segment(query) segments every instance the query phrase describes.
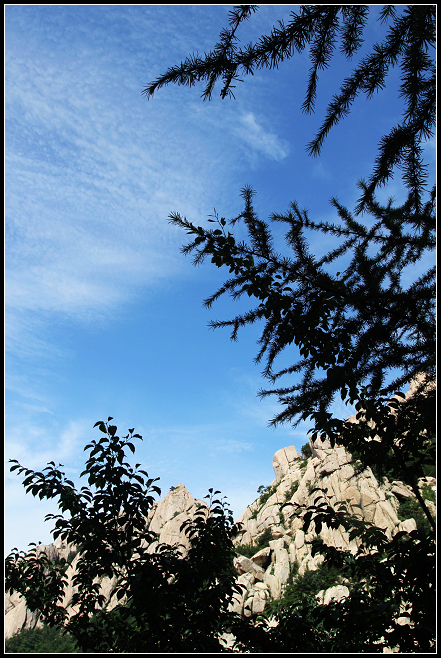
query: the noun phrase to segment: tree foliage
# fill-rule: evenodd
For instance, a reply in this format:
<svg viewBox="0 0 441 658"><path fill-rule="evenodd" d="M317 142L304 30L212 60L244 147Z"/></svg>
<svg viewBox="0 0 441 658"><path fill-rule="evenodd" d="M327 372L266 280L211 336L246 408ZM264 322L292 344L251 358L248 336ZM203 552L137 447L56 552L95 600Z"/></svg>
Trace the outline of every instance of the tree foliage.
<svg viewBox="0 0 441 658"><path fill-rule="evenodd" d="M298 423L309 418L315 422L313 438L319 433L362 454L365 465L393 463L400 478L408 482L419 497L415 479L433 464L435 355L435 267L424 268L425 259L435 247L435 189L425 192L425 167L420 160L422 141L433 134L435 115L434 61L427 52L434 46L434 6L407 6L399 17L391 6L381 10L380 20L392 19L392 25L383 44L374 46L373 51L355 70L333 101L332 118L316 139L318 145L333 124L350 110L343 89L352 87L351 100L362 90L369 96L383 87L388 68L399 64L402 72L400 94L405 100L404 122L383 138L376 166L382 173L358 184L364 195L353 213L334 198L330 200L341 221L333 223L314 220L293 201L285 214L273 213L270 218L275 230L280 223L285 227L286 255L275 251L271 225L258 218L253 202L254 192L248 185L242 189L244 211L228 221L215 213L213 230L197 226L175 211L168 219L193 238L181 251L193 255L194 264L201 264L207 257L218 267L228 267L230 278L204 302L208 308L225 293L236 300L246 295L257 302L254 308L229 320L209 322L212 328L231 327L231 338L236 341L240 327L260 321L263 325L256 362L265 362L263 376L273 384L285 376L301 376L301 382L260 391L259 396L276 395L283 408L270 423ZM192 85L199 80L210 80L204 98L210 98L214 82L222 77L224 84L220 95L224 98L239 71L251 74L255 68L273 67L310 44L311 74L304 109L313 110L318 70L328 65L339 34L344 55L351 57L361 44L363 27L367 19L368 7L304 6L287 27L282 26L243 51L237 48L235 33L238 25L256 10L255 6L239 7L230 14L231 29L224 32L214 51L202 58L189 58L179 67L174 67L145 90L150 97L160 87L171 82ZM397 207L391 198L385 205L379 203L374 192L392 176L394 166L400 166L408 192L406 201ZM341 243L320 259L310 252L307 241L308 231L338 237ZM345 402L356 403L358 427L332 417L329 407L338 396ZM417 379L422 372L417 391L396 410L397 401L390 401L391 395ZM292 344L298 348L298 361L277 371L276 358ZM238 221L244 221L249 241L236 240L233 230ZM418 263L420 273L412 283L406 283L405 270ZM372 219L363 223L359 218L362 211ZM415 471L406 466L406 462L415 463ZM383 440L371 443L378 434Z"/></svg>
<svg viewBox="0 0 441 658"><path fill-rule="evenodd" d="M410 533L400 532L389 540L384 531L348 514L344 504L332 508L324 490L316 489L316 502L309 507L293 511L302 517L305 534L312 524L318 535L323 525L348 531L350 539L359 538L357 554L327 546L318 536L312 542L312 556L322 552L325 561L319 569L299 578L293 570L291 583L280 602L271 602L264 615L247 617L232 613L230 603L241 592L233 565L234 548L233 539L237 530L225 503L210 489L207 506L200 507L193 520L188 519L181 525L191 543L187 553L180 546L159 545L137 506L131 506L138 496L146 516L151 509L153 484L146 472L125 462L125 451L136 436L132 431L121 440L116 434L116 427L99 421L98 426L105 436L85 447L90 450L84 473L95 490L83 486L79 492L52 461L41 473L24 468L14 459L10 469L26 476L23 483L28 493L44 498L58 498L59 509L70 516L48 514L46 520L57 519L53 536L60 536L71 549L74 562L72 614L63 606L68 560L51 558L37 545L26 554L13 551L6 560L6 590L22 593L30 611L39 610L46 625L45 636L19 634L7 651L37 651L41 642L47 647L53 638L47 629L57 628L70 635L84 652L116 653L193 652L211 653L225 650L221 638L227 633L234 638L235 648L242 651L338 651L380 651L387 646L396 646L402 651L433 651L435 620L433 597L435 573L434 533L421 528ZM314 598L318 590L343 580L351 586L349 598L323 606ZM104 597L100 585L104 577L112 579L111 599ZM267 527L254 551L268 545L272 533ZM292 503L285 503L286 516L293 516ZM71 647L70 640L60 640L59 646ZM409 625L404 625L397 620L408 617Z"/></svg>
<svg viewBox="0 0 441 658"><path fill-rule="evenodd" d="M65 560L51 560L37 545L26 554L15 549L6 559L6 589L23 595L30 611L39 610L46 625L66 629L84 651L103 652L154 652L220 651L219 634L229 621L228 605L235 592L240 591L234 580L232 539L236 530L225 502L215 497L219 492L210 491L208 505L199 507L194 519L185 520L182 528L191 542L187 553L182 546L158 544L156 535L149 530L146 520L154 502L153 493L160 494L160 490L144 470L125 461L127 448L135 452L133 440L142 438L131 429L125 438L118 437L110 416L107 423L100 421L96 424L104 435L98 442L94 440L84 448L90 450L85 470L89 485L78 490L52 462L41 473L27 469L14 460L10 469L26 476L23 483L27 492L40 498L56 498L62 514L46 516L46 520L56 520L53 534L77 549L71 606L74 612L70 617L62 603L67 584ZM113 581L113 606L110 610L100 585L104 577Z"/></svg>
<svg viewBox="0 0 441 658"><path fill-rule="evenodd" d="M404 105L402 121L382 137L370 179L357 181L361 195L353 212L335 198L330 201L339 219L334 223L314 220L294 200L285 214L272 213L269 224L258 217L254 203L255 192L248 185L242 189L243 211L228 221L216 213L208 221L217 225L212 229L203 228L175 212L168 219L192 237L181 252L192 255L195 266L208 258L215 266L228 268L230 277L204 302L208 308L225 293L236 300L246 295L256 303L252 309L231 319L210 322L211 328L229 327L234 341L241 327L261 321L263 327L255 361L264 363L263 375L272 384L289 376L292 383L259 392L260 396L276 395L283 409L270 421L273 426L311 419L313 435L343 444L365 467L372 466L380 478L387 474L410 485L431 532L420 530L387 538L384 532L349 516L343 507L334 508L324 492L317 492L316 504L303 512L306 530L313 523L318 534L323 526L346 528L361 544L356 556L318 543L313 550L322 552L329 567L346 565L359 584L345 602L322 608L311 602L303 611L285 610L274 633L261 624L260 651L269 637L279 637L278 651L287 650L312 622L318 633L310 644L305 634L304 650L380 650L386 644L410 651L433 650L434 627L434 521L418 487L418 478L432 471L435 461L435 267L425 267L426 258L435 249L435 188L427 190L427 166L423 161L423 143L433 135L435 120L435 5L407 5L398 11L393 5L381 8L379 22L390 22L387 34L357 65L330 102L322 125L306 149L312 155L318 155L331 128L349 113L353 102L363 92L368 99L385 87L388 71L400 67L399 93ZM350 60L362 44L370 7L364 6L308 5L252 44L240 49L237 30L257 9L256 5L235 7L230 13L230 28L222 32L219 43L205 57L191 56L147 86L144 92L149 99L161 87L171 83L192 86L206 80L203 100L210 100L216 83L221 80L221 98L233 97L234 83L261 68L273 68L308 48L311 65L303 111L314 111L319 71L328 67L339 42L341 52ZM399 169L408 195L403 204L379 203L377 193ZM307 247L310 232L338 237L339 245L320 258ZM336 398L356 405L357 423L333 417L329 407ZM276 359L291 346L297 346L299 359L288 367L276 369ZM273 235L280 223L285 228L286 254L275 251ZM234 226L243 221L248 237L246 241L236 238ZM410 284L405 274L416 264L418 273ZM414 386L411 397L401 391L410 384ZM408 615L409 625L397 622L400 615Z"/></svg>
<svg viewBox="0 0 441 658"><path fill-rule="evenodd" d="M370 97L384 87L388 69L400 65L401 73L400 95L405 99L403 122L383 137L371 180L358 182L363 194L354 214L335 199L330 200L340 219L340 223L315 222L294 201L286 214L273 214L270 220L285 225L289 256L274 251L270 225L258 218L253 203L254 190L246 186L242 191L244 210L229 222L215 215L216 228L209 231L188 221L178 213L172 213L169 220L194 237L183 249L183 254L193 253L195 265L209 257L217 267L227 266L232 277L204 302L209 307L226 292L236 299L245 294L259 301L256 308L231 320L211 322L212 327L231 326L234 341L240 327L263 319L265 324L256 361L266 358L264 374L273 383L286 374L304 373L303 383L260 394L277 394L285 409L272 422L293 422L312 415L326 432L326 411L336 394L351 401L358 400L369 385L371 397L378 395L389 372L398 373L384 388L384 393L393 393L421 372L434 376L435 326L434 312L435 268L429 268L410 285L403 285L403 269L423 260L435 246L435 188L425 195L425 165L421 162L422 141L432 135L435 118L435 62L428 52L434 46L435 30L435 6L407 6L399 17L390 5L381 11L379 20L393 19L384 43L376 45L353 72L329 106L326 120L309 149L316 155L331 127L349 112L350 106L362 90ZM340 37L342 52L350 59L360 46L369 8L365 6L303 6L286 27L281 23L273 31L245 49L238 49L236 29L256 11L256 6L239 6L230 13L230 29L222 32L219 44L203 58L191 56L177 67L173 67L144 90L149 98L159 88L170 83L193 85L199 80L209 80L202 97L210 100L216 80L222 78L221 98L226 98L239 74L252 74L256 68L276 67L285 59L310 46L311 71L303 110L313 111L319 70L327 67ZM409 196L403 205L396 207L391 200L384 206L375 199L375 191L390 179L396 166L402 169ZM320 259L308 250L306 230L340 237L340 245ZM302 360L280 371L274 371L274 360L285 348L293 343L298 346ZM249 233L249 243L238 242L229 229L242 220ZM350 259L343 272L333 276L329 266L345 256ZM356 218L363 210L374 219L371 227ZM325 371L326 377L312 376Z"/></svg>
<svg viewBox="0 0 441 658"><path fill-rule="evenodd" d="M381 23L391 19L392 23L383 42L374 44L372 51L361 60L329 104L326 116L316 136L308 145L308 152L318 155L331 128L347 115L357 96L363 92L368 99L385 87L388 72L396 66L400 66L402 83L398 92L406 100L402 123L395 126L382 139L372 175L365 188L359 209L371 198L376 188L389 180L395 167L403 168L405 182L411 194L414 210L421 207L421 193L426 177L422 157L421 141L433 135L436 97L436 71L434 58L428 52L436 44L435 5L407 5L399 16L395 7L389 5L382 8L379 18ZM350 60L363 44L363 32L369 16L370 6L303 5L298 13L293 12L287 26L280 20L269 35L262 35L256 43L239 49L236 33L241 23L250 18L257 9L256 5L241 5L229 12L230 28L222 30L219 43L204 57L192 55L179 65L170 67L165 73L144 88L143 92L149 99L160 88L171 83L192 86L201 81L208 81L202 96L204 100L210 100L216 83L222 79L221 98L233 97L234 83L262 68L275 69L285 60L308 48L311 64L305 99L301 109L305 112L314 112L319 71L328 68L339 40L341 53Z"/></svg>
<svg viewBox="0 0 441 658"><path fill-rule="evenodd" d="M43 628L25 629L5 641L5 653L84 653L78 648L74 639L56 627L43 626Z"/></svg>

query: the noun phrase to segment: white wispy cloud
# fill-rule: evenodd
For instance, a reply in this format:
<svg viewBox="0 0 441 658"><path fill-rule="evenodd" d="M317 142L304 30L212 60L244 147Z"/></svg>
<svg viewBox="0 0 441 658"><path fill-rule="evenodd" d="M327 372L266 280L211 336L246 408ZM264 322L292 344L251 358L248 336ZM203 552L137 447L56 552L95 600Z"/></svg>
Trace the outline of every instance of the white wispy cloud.
<svg viewBox="0 0 441 658"><path fill-rule="evenodd" d="M287 157L289 153L289 145L287 141L280 138L272 131L264 128L258 121L253 112L245 112L239 119L240 125L235 128L236 133L251 149L260 153L268 158L276 161L280 161Z"/></svg>
<svg viewBox="0 0 441 658"><path fill-rule="evenodd" d="M220 198L224 206L225 189L237 188L237 173L244 164L237 155L241 145L260 158L284 158L288 147L270 130L264 130L252 113L244 114L238 105L196 103L192 95L176 88L148 102L140 97L139 71L129 67L123 79L115 53L110 61L98 51L96 58L82 51L76 60L65 47L59 61L42 53L32 57L23 52L19 58L8 52L7 71L6 239L5 308L8 317L6 347L9 361L7 389L34 401L49 409L54 409L38 382L52 369L57 377L56 361L71 358L54 345L51 328L66 320L100 326L147 292L157 290L173 277L188 276L189 269L179 252L185 236L165 220L174 209L201 225ZM229 443L223 450L248 451L247 445ZM241 115L245 117L237 135L233 127Z"/></svg>
<svg viewBox="0 0 441 658"><path fill-rule="evenodd" d="M178 251L183 239L181 233L165 221L172 210L179 210L196 221L206 218L223 183L231 179L235 166L228 154L212 163L210 143L203 139L190 109L192 100L176 105L176 95L163 95L148 103L140 95L142 84L137 67L129 66L124 78L116 50L110 58L97 44L95 56L91 56L92 41L71 55L58 34L47 31L55 52L47 54L8 51L6 70L6 239L5 306L14 330L9 333L8 349L26 349L26 344L44 345L44 324L56 317L72 318L81 322L100 322L144 291L158 286L165 279L183 274L184 262ZM206 188L211 190L210 207L206 207ZM211 139L221 142L221 129Z"/></svg>
<svg viewBox="0 0 441 658"><path fill-rule="evenodd" d="M255 449L255 445L250 442L232 439L222 439L217 441L214 447L214 452L229 453L236 453L253 451Z"/></svg>
<svg viewBox="0 0 441 658"><path fill-rule="evenodd" d="M88 428L93 426L91 421L77 420L68 422L65 429L58 429L54 427L50 430L48 425L43 429L41 425L33 425L28 423L19 425L8 431L7 442L7 458L16 459L28 468L40 469L50 461L73 464L77 461L78 455L83 456L82 449L90 435Z"/></svg>
<svg viewBox="0 0 441 658"><path fill-rule="evenodd" d="M330 171L323 165L323 162L318 162L313 166L312 171L313 176L317 178L323 180L330 181L332 180L332 176Z"/></svg>

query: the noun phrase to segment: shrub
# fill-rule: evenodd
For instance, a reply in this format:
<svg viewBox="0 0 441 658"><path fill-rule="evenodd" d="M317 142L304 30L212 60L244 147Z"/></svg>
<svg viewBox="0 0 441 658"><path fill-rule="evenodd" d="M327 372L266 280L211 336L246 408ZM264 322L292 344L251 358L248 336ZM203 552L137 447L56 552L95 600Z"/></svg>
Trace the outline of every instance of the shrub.
<svg viewBox="0 0 441 658"><path fill-rule="evenodd" d="M258 537L257 544L257 550L261 550L269 546L269 542L273 540L271 528L267 527L262 534Z"/></svg>
<svg viewBox="0 0 441 658"><path fill-rule="evenodd" d="M264 531L257 539L256 545L251 543L247 544L237 545L235 548L236 553L238 553L246 557L250 558L254 555L259 551L269 546L269 542L273 539L271 530L268 526Z"/></svg>
<svg viewBox="0 0 441 658"><path fill-rule="evenodd" d="M302 454L305 458L309 458L312 457L312 451L308 441L307 443L302 446L301 450Z"/></svg>
<svg viewBox="0 0 441 658"><path fill-rule="evenodd" d="M260 506L255 509L251 514L250 519L256 519L258 514L267 501L276 490L277 486L275 485L273 486L269 485L265 490L262 484L258 489L258 493L262 492L258 500Z"/></svg>
<svg viewBox="0 0 441 658"><path fill-rule="evenodd" d="M306 570L302 576L297 575L299 566L298 562L290 575L290 580L280 600L280 606L287 607L298 605L304 596L314 597L319 591L327 589L332 586L341 583L342 577L338 569L321 563L315 571Z"/></svg>
<svg viewBox="0 0 441 658"><path fill-rule="evenodd" d="M418 528L424 528L425 532L430 532L431 527L421 507L416 498L412 497L408 497L400 503L397 514L400 521L403 521L412 518L414 519ZM424 490L423 495L424 497Z"/></svg>
<svg viewBox="0 0 441 658"><path fill-rule="evenodd" d="M78 647L77 643L71 635L63 633L61 630L55 627L44 626L41 628L29 629L25 629L5 641L5 653L84 653Z"/></svg>
<svg viewBox="0 0 441 658"><path fill-rule="evenodd" d="M260 496L259 500L261 507L263 507L269 498L275 493L276 489L276 485L272 486L268 486L265 492Z"/></svg>
<svg viewBox="0 0 441 658"><path fill-rule="evenodd" d="M425 500L432 501L430 502L436 503L436 498L435 493L431 487L430 487L425 483L424 482L422 489L422 495Z"/></svg>
<svg viewBox="0 0 441 658"><path fill-rule="evenodd" d="M251 543L247 543L249 544L245 544L237 545L235 548L236 553L237 553L248 558L251 558L257 551L257 549L255 545Z"/></svg>
<svg viewBox="0 0 441 658"><path fill-rule="evenodd" d="M285 495L285 500L286 502L289 501L297 490L299 486L299 482L297 479L291 486Z"/></svg>

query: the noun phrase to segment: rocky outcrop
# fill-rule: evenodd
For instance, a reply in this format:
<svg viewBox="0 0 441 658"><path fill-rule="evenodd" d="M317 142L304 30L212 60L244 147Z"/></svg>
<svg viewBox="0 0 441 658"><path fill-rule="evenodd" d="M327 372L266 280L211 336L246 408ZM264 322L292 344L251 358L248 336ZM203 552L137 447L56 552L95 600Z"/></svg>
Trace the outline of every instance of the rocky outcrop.
<svg viewBox="0 0 441 658"><path fill-rule="evenodd" d="M181 525L186 519L193 518L196 511L201 507L206 507L206 502L199 500L195 500L190 492L187 491L184 484L178 484L170 490L166 496L158 502L154 504L147 519L150 530L158 535L157 541L150 544L149 552L153 552L158 544L181 544L184 548L188 548L189 542L187 537L180 529Z"/></svg>
<svg viewBox="0 0 441 658"><path fill-rule="evenodd" d="M299 508L313 505L319 488L326 491L325 498L330 505L345 503L348 513L384 529L388 538L402 530L409 532L416 528L414 519L399 520L397 514L400 503L403 499L414 496L412 490L400 481L378 483L370 467L361 472L345 448L337 445L333 448L328 440L323 441L318 438L313 442L310 438L309 445L311 455L308 459L299 454L294 446L286 447L276 452L273 459L275 478L267 490L248 507L238 519L243 528L236 542L238 550L247 546L247 553L252 555L247 562L238 559L237 564L241 568L239 580L246 588L241 597L237 597L232 606L234 610L247 616L261 608L265 599L279 599L294 570L302 576L306 570L315 570L323 560L321 554L313 558L311 554L311 541L317 535L312 524L306 534L303 530L303 520L295 513ZM342 527L335 529L323 526L319 536L328 545L355 552L358 547L356 540L351 540ZM322 593L325 601L332 597L340 598L347 594L347 587L341 585ZM425 375L421 374L414 380L405 396L407 400L425 379ZM436 478L422 478L419 482L420 492L425 483L436 493ZM269 534L271 538L265 542L268 546L262 550L257 550L263 538ZM425 500L431 514L436 515L435 503ZM257 578L253 564L261 566L265 573L259 572ZM351 416L349 422L357 422L356 416ZM250 565L248 571L243 572L246 565ZM257 552L252 554L254 546Z"/></svg>
<svg viewBox="0 0 441 658"><path fill-rule="evenodd" d="M238 549L247 545L249 552L255 546L257 552L249 558L237 557L236 566L240 574L239 580L246 588L241 597L237 597L231 608L247 616L261 609L265 600L280 598L294 568L302 576L306 570L315 570L323 560L322 555L311 556L311 540L317 536L313 525L305 535L302 519L294 514L299 507L312 505L317 494L314 490L320 488L326 491L326 500L333 505L340 502L346 503L348 512L385 530L389 538L400 530L410 531L416 528L415 520L399 521L397 514L400 498L413 496L412 491L401 482L384 482L380 485L369 467L359 473L350 454L341 446L331 447L330 441L309 441L311 457L307 459L297 453L293 446L280 450L274 455L273 464L276 477L266 491L244 511L238 520L243 526L236 543ZM358 546L341 527L334 529L323 526L319 536L328 545L355 552ZM336 596L340 598L348 593L347 588L341 585L322 593L325 602ZM266 548L257 551L260 539L270 532L271 537ZM424 483L436 491L436 479L425 478L420 481L421 488Z"/></svg>
<svg viewBox="0 0 441 658"><path fill-rule="evenodd" d="M10 595L6 593L5 600L5 640L11 637L16 633L26 628L31 629L43 626L39 619L39 612L30 612L26 606L25 600L16 592L14 592Z"/></svg>

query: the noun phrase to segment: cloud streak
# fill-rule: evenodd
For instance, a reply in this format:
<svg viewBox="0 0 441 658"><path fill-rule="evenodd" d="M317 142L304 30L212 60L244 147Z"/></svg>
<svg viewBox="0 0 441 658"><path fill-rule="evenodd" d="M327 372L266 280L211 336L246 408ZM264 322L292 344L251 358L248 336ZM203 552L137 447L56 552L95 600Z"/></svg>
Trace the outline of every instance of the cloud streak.
<svg viewBox="0 0 441 658"><path fill-rule="evenodd" d="M133 60L116 44L121 35L113 24L107 32L100 23L87 23L84 32L68 32L65 21L72 10L48 12L42 35L36 35L38 21L33 21L26 47L12 45L7 51L6 74L6 239L5 308L8 320L6 347L12 366L25 358L54 360L54 348L49 328L65 320L100 326L147 292L156 290L172 279L189 275L189 269L179 253L183 235L165 221L171 211L178 210L194 221L203 223L220 197L225 213L224 190L237 185L237 174L245 162L238 156L243 148L254 163L263 159L279 161L288 155L288 145L252 113L217 102L202 106L183 90L173 88L149 102L141 98L140 55L133 52ZM28 367L27 377L8 370L8 388L39 398L29 385L33 378ZM131 10L123 14L137 40L143 34L135 20L139 13ZM115 37L116 49L106 52L109 33ZM153 42L148 45L149 54L156 53ZM48 48L35 47L41 38ZM210 206L206 208L207 188L210 192ZM18 16L33 14L31 8Z"/></svg>
<svg viewBox="0 0 441 658"><path fill-rule="evenodd" d="M258 122L255 116L252 112L247 112L240 116L240 127L237 127L235 132L252 150L257 152L272 160L280 161L286 158L289 153L289 145L287 141L279 138L277 135L269 130L265 130Z"/></svg>
<svg viewBox="0 0 441 658"><path fill-rule="evenodd" d="M227 153L213 164L211 160L211 144L205 142L191 110L191 99L176 106L175 95L165 95L148 104L139 94L142 86L137 66L132 63L123 74L117 48L110 56L103 47L107 37L101 32L96 44L89 35L76 32L71 55L65 41L67 12L49 12L54 30L47 28L43 38L50 41L50 48L37 51L32 47L36 29L30 31L29 52L11 46L7 52L6 75L6 259L6 309L14 330L13 342L8 344L8 349L15 349L32 327L37 330L55 318L70 318L82 322L101 322L146 290L153 289L166 279L183 275L184 264L179 255L182 236L165 221L172 210L181 209L191 218L206 217L213 208L206 208L204 199L208 186L215 198L223 184L232 179L236 166ZM131 10L124 16L129 23L136 18ZM219 131L212 136L214 141L222 139ZM44 342L41 331L34 340ZM138 39L143 31L135 30Z"/></svg>

